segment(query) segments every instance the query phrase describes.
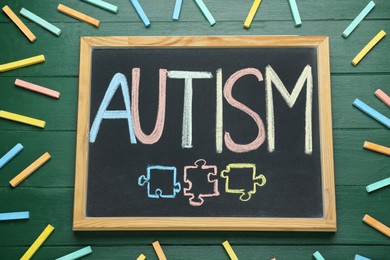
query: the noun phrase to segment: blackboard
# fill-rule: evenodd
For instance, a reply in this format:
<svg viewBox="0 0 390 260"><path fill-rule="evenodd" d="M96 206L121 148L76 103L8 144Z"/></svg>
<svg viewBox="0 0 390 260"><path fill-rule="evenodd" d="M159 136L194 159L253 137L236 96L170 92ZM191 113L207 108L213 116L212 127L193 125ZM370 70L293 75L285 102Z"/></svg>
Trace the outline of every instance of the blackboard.
<svg viewBox="0 0 390 260"><path fill-rule="evenodd" d="M259 37L81 37L78 123L76 161L74 230L196 229L245 230L309 230L332 231L336 230L332 136L328 37Z"/></svg>

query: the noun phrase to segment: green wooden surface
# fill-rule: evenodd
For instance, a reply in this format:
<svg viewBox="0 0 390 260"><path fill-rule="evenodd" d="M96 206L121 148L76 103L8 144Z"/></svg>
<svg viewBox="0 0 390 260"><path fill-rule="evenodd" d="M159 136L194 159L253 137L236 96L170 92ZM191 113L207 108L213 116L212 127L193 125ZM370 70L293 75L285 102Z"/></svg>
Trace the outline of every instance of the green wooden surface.
<svg viewBox="0 0 390 260"><path fill-rule="evenodd" d="M93 253L84 259L134 259L142 252L150 259L157 259L150 244L158 239L163 247L168 259L229 259L221 245L224 240L229 240L240 259L313 259L312 253L319 250L326 259L352 259L356 253L374 259L390 259L390 239L361 222L363 215L367 213L390 226L390 188L385 188L369 194L365 191L365 185L390 176L390 157L362 149L362 144L366 140L390 146L390 130L365 115L352 106L353 99L359 98L389 117L390 109L372 95L378 87L390 94L390 42L387 35L357 67L351 66L351 60L380 29L390 32L390 0L375 0L376 7L346 40L340 34L369 1L353 0L297 0L303 24L295 28L287 0L263 1L250 30L242 29L243 21L253 1L221 0L203 0L218 23L211 28L192 0L184 1L179 22L171 22L174 0L139 0L152 23L151 28L145 29L128 0L108 1L119 6L118 14L113 14L80 1L64 0L60 2L102 20L101 26L97 29L56 12L58 1L48 0L1 1L1 7L7 4L17 13L23 7L41 16L62 29L61 37L56 37L28 20L21 18L37 36L37 41L31 44L4 14L0 14L0 64L41 54L45 55L46 63L0 74L0 108L44 120L48 123L44 130L4 120L0 120L0 156L20 141L26 148L0 171L0 212L29 210L31 214L30 220L0 222L0 259L19 259L48 223L52 224L56 229L33 259L54 259L88 245L92 245ZM78 79L79 36L106 36L110 35L130 36L137 35L330 35L334 149L338 229L337 233L293 232L121 232L72 232L72 223ZM46 151L52 155L52 159L17 188L10 188L8 181ZM56 100L15 87L13 83L16 77L61 91L61 98Z"/></svg>

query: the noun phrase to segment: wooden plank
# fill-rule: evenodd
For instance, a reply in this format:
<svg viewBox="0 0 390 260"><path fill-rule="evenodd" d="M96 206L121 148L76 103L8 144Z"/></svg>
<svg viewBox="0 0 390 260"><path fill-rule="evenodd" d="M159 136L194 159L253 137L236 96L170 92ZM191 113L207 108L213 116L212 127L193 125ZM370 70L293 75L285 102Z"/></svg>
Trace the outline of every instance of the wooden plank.
<svg viewBox="0 0 390 260"><path fill-rule="evenodd" d="M46 76L78 76L79 50L79 35L111 35L115 36L126 35L134 35L134 31L138 35L153 36L157 34L166 35L224 35L243 34L242 22L219 22L217 31L204 22L182 22L178 23L154 22L152 27L147 30L139 30L139 23L103 23L98 30L84 23L61 23L57 25L63 29L62 37L57 37L38 30L37 36L42 40L40 45L32 45L18 50L18 56L23 57L39 54L44 48L45 52L46 63L4 73L5 76L21 76L25 75ZM367 42L369 37L372 33L372 28L380 27L386 31L390 31L390 20L376 21L369 21L360 25L358 30L347 40L339 36L339 30L343 27L343 23L339 21L329 21L325 23L319 21L305 22L305 26L292 31L289 27L289 22L256 21L252 23L251 29L246 34L253 35L286 35L290 34L311 35L318 35L319 30L324 35L330 35L332 73L390 73L390 64L386 54L386 46L385 41L378 44L372 52L356 68L349 63ZM12 24L5 24L1 27L8 36L3 41L3 48L10 50L14 49L14 39L20 38L19 32L15 31ZM2 62L10 61L15 59L13 52L6 52L2 57ZM61 50L70 49L75 51L67 52L65 56ZM189 31L188 26L193 26L194 30ZM36 25L32 24L30 29L34 30ZM355 44L349 44L352 39Z"/></svg>
<svg viewBox="0 0 390 260"><path fill-rule="evenodd" d="M53 157L52 162L41 169L42 173L29 180L27 187L40 187L44 186L57 187L72 187L74 182L75 146L75 131L49 131L41 132L37 131L19 132L1 131L0 136L7 136L2 142L0 149L0 153L7 153L7 147L13 147L15 143L19 142L24 145L23 156L17 156L2 169L0 173L0 187L8 187L8 182L12 177L23 169L23 165L36 159L36 155L49 151ZM378 180L388 177L388 173L384 168L388 163L388 156L375 153L366 150L361 147L366 137L371 136L373 141L384 144L389 142L388 137L388 130L374 130L370 129L362 130L350 129L352 130L334 130L334 149L336 180L336 186L349 185L356 185L364 187Z"/></svg>
<svg viewBox="0 0 390 260"><path fill-rule="evenodd" d="M62 97L58 100L27 92L14 86L14 77L0 77L0 83L2 87L2 95L0 95L0 101L3 109L11 111L25 111L24 104L29 104L28 112L38 118L44 118L47 123L46 130L76 130L76 119L77 99L78 81L76 77L22 77L21 79L39 84L43 86L50 86L62 93ZM338 74L331 77L333 111L333 129L343 129L347 128L362 129L366 128L375 129L385 129L385 127L366 116L351 105L356 96L361 98L374 107L381 113L389 116L388 107L376 98L373 93L379 86L390 93L390 88L388 82L390 82L390 75L340 75ZM0 125L0 130L28 130L32 127L22 125L12 122L8 122ZM19 102L15 102L10 96L17 98ZM130 79L130 73L127 78Z"/></svg>
<svg viewBox="0 0 390 260"><path fill-rule="evenodd" d="M332 19L345 20L344 25L340 29L339 35L364 7L364 3L349 1L343 1L331 0L326 2L326 7L324 7L324 3L319 1L308 1L298 2L301 16L304 21L319 20L334 20ZM118 13L115 15L95 7L87 5L81 1L63 0L61 4L72 6L76 9L89 14L95 14L102 18L102 20L109 22L137 21L139 24L139 19L135 11L127 0L117 0L114 4L118 6ZM225 0L222 6L219 1L207 1L207 6L215 17L217 21L238 21L243 22L253 1L244 4L233 0ZM61 22L70 20L54 13L55 11L48 12L48 10L55 10L59 2L55 2L48 0L40 1L40 6L31 1L23 0L9 2L9 6L17 12L23 7L39 15L44 16L46 20L53 22ZM261 14L262 20L278 20L291 22L290 30L294 27L289 6L284 0L275 0L262 3L262 7L265 11ZM161 21L172 22L172 17L174 3L166 4L160 4L157 9L155 3L148 1L143 1L142 6L150 17L152 21ZM192 1L183 1L182 12L180 17L180 21L204 21L203 15L196 10L196 4ZM390 3L385 0L375 0L377 8L364 20L379 19L384 19L388 18L388 11L390 7ZM0 22L6 22L5 18L0 16ZM312 11L321 9L321 13Z"/></svg>
<svg viewBox="0 0 390 260"><path fill-rule="evenodd" d="M191 232L159 232L155 231L145 232L80 232L76 233L71 230L73 203L73 188L57 188L42 185L41 188L30 188L26 187L10 191L9 188L0 188L0 195L4 202L1 207L8 212L16 211L21 208L30 210L30 221L19 224L5 222L0 225L0 233L4 235L0 237L0 246L26 246L33 240L36 233L49 223L56 227L57 236L53 236L47 245L69 245L80 246L80 244L95 245L112 245L121 244L132 245L150 244L157 239L165 246L179 243L181 245L205 245L220 244L227 239L233 246L250 244L255 245L335 245L339 244L350 245L390 245L390 241L385 237L361 221L363 214L369 214L386 223L389 221L388 210L384 205L390 200L390 194L385 192L376 192L368 195L364 186L337 186L336 191L336 204L338 208L338 232L333 234L319 233L302 233L280 232L207 232L203 231Z"/></svg>

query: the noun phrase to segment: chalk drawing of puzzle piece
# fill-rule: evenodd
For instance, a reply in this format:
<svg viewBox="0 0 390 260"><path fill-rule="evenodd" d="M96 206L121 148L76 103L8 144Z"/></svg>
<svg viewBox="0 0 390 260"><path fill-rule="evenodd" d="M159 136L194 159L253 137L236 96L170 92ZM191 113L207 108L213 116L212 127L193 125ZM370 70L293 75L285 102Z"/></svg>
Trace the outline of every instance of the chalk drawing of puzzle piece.
<svg viewBox="0 0 390 260"><path fill-rule="evenodd" d="M214 165L208 165L204 159L200 159L195 162L193 166L184 166L184 183L188 184L188 188L184 188L184 196L190 196L189 201L190 205L195 206L201 206L204 202L203 198L208 197L213 197L221 195L218 190L218 181L217 177L218 177L217 167ZM197 192L193 190L193 181L195 177L194 174L200 174L206 178L207 178L207 187L202 187L202 192ZM211 192L205 193L205 188ZM196 176L198 178L200 177Z"/></svg>
<svg viewBox="0 0 390 260"><path fill-rule="evenodd" d="M147 183L147 194L149 198L171 198L169 199L175 198L177 193L181 192L181 187L180 183L176 181L177 173L176 167L170 166L153 165L147 167L147 175L141 175L138 179L138 186L145 186Z"/></svg>
<svg viewBox="0 0 390 260"><path fill-rule="evenodd" d="M221 177L226 179L225 186L225 192L230 193L241 194L239 199L244 202L249 201L253 194L257 193L257 186L261 187L266 184L266 180L265 176L261 174L257 176L256 169L256 165L248 163L233 163L228 165L227 165L226 169L221 172ZM238 183L231 183L231 176L228 176L234 171L236 175L242 173L241 178L247 178L252 177L247 181L252 184L250 184L250 188L246 187L247 188L236 188ZM248 172L248 170L251 171L251 174L243 174L244 172Z"/></svg>

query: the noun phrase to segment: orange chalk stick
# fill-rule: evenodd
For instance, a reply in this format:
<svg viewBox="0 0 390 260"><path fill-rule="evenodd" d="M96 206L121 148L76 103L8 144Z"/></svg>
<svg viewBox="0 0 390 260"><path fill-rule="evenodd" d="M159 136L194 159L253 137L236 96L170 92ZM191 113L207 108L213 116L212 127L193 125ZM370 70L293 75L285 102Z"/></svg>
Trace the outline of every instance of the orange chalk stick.
<svg viewBox="0 0 390 260"><path fill-rule="evenodd" d="M363 219L364 222L374 228L381 232L387 236L390 237L390 228L385 225L377 220L373 218L367 214L366 214Z"/></svg>
<svg viewBox="0 0 390 260"><path fill-rule="evenodd" d="M18 185L33 173L40 167L45 163L51 158L51 155L47 152L46 152L29 166L26 169L21 172L16 176L9 182L12 187L16 187Z"/></svg>
<svg viewBox="0 0 390 260"><path fill-rule="evenodd" d="M18 79L15 80L15 85L19 87L27 89L32 91L58 99L60 97L60 93L51 89L40 86L29 82Z"/></svg>
<svg viewBox="0 0 390 260"><path fill-rule="evenodd" d="M377 97L388 106L390 107L390 97L384 92L380 89L379 89L375 91L374 94Z"/></svg>
<svg viewBox="0 0 390 260"><path fill-rule="evenodd" d="M6 14L15 24L23 33L30 41L30 42L34 42L36 39L36 37L28 28L16 15L6 4L2 9Z"/></svg>
<svg viewBox="0 0 390 260"><path fill-rule="evenodd" d="M376 152L388 155L390 156L390 148L377 144L371 142L365 141L363 145L363 148Z"/></svg>
<svg viewBox="0 0 390 260"><path fill-rule="evenodd" d="M156 241L152 243L154 249L157 255L159 260L165 260L167 259L163 251L159 242L157 241Z"/></svg>
<svg viewBox="0 0 390 260"><path fill-rule="evenodd" d="M100 23L100 21L83 13L77 11L64 5L60 4L59 4L57 8L58 11L67 15L71 17L79 20L92 25L96 27L99 27Z"/></svg>

